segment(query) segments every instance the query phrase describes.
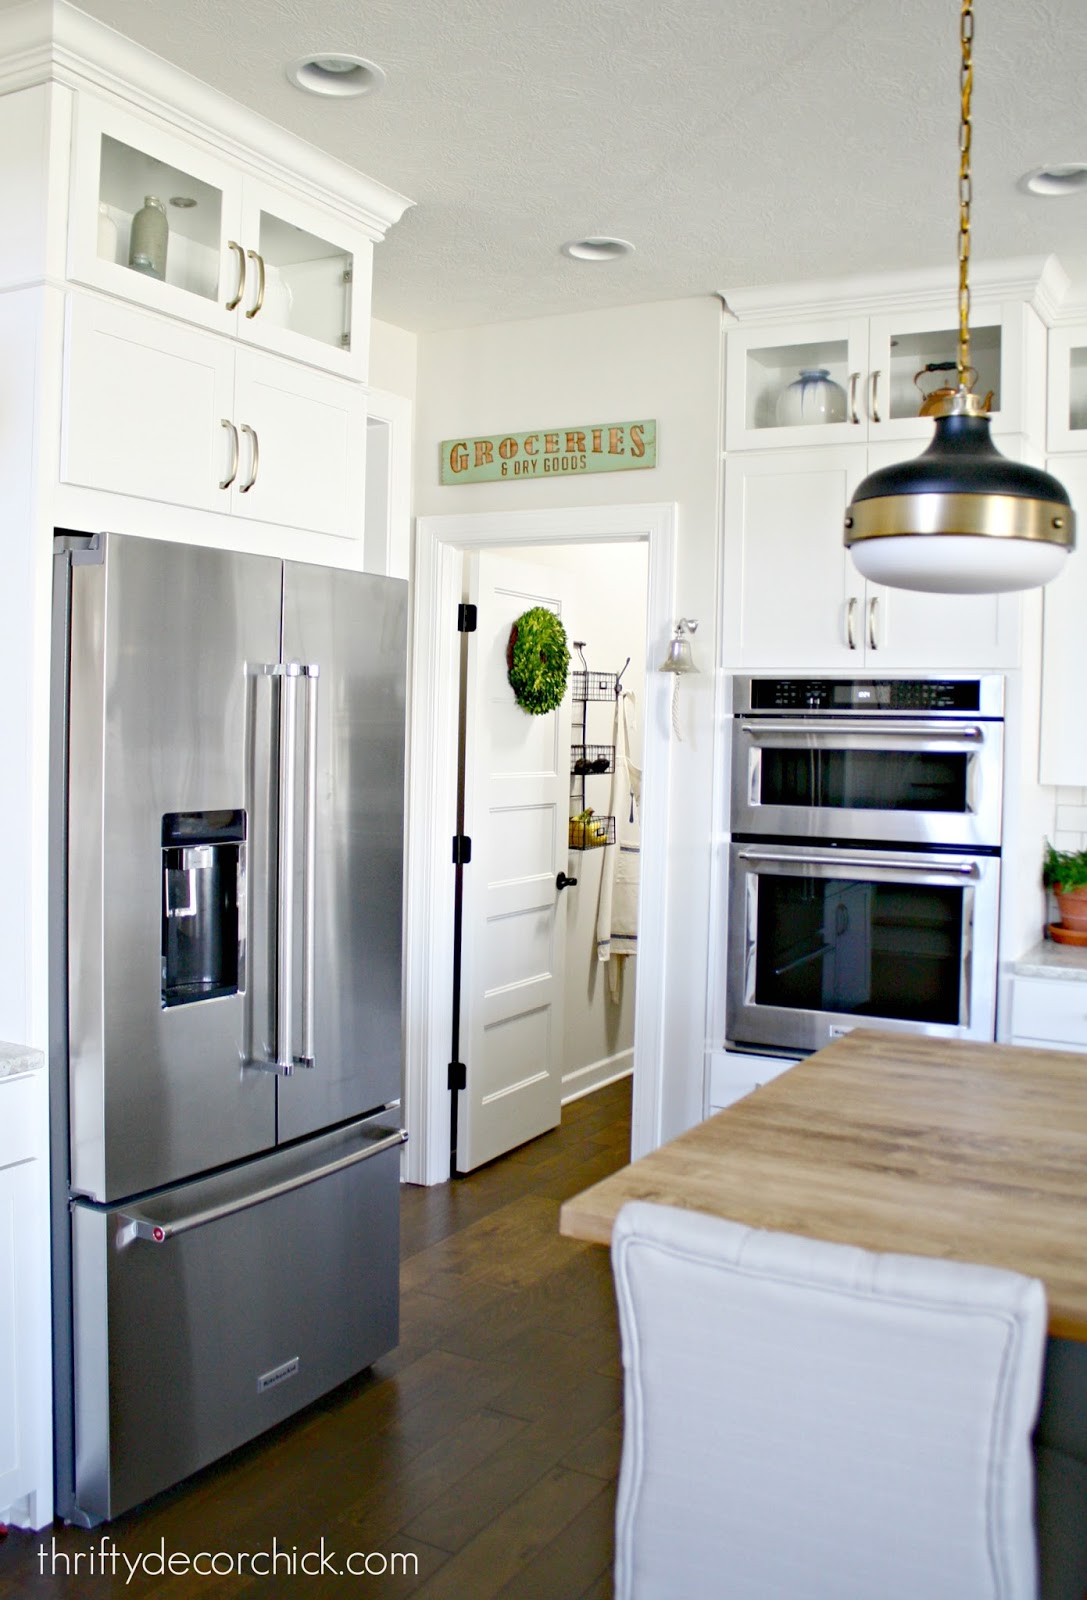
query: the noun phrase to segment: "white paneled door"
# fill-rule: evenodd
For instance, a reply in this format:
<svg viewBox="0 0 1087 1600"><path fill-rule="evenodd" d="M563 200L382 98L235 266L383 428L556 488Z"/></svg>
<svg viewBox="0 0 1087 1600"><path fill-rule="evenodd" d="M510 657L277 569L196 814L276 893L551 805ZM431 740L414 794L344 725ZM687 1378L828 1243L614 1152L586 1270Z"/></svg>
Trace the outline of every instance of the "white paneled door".
<svg viewBox="0 0 1087 1600"><path fill-rule="evenodd" d="M556 881L569 868L570 706L568 694L558 709L543 715L528 714L517 703L507 677L507 648L513 622L532 606L545 606L561 616L567 611L562 574L495 554L483 553L468 557L468 599L477 606L477 629L469 638L465 689L464 832L472 839L472 860L464 869L461 952L460 1058L466 1069L466 1084L457 1097L456 1170L467 1172L559 1123L562 1071L565 898Z"/></svg>

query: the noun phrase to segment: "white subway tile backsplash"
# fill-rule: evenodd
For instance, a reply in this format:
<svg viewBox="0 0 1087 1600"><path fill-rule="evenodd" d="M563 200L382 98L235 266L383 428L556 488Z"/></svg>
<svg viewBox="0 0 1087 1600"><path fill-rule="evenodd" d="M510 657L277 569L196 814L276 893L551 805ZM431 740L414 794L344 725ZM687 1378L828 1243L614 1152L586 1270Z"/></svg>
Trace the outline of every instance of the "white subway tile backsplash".
<svg viewBox="0 0 1087 1600"><path fill-rule="evenodd" d="M1058 832L1068 833L1073 832L1081 834L1087 831L1087 806L1064 804L1058 803L1056 810L1056 827Z"/></svg>
<svg viewBox="0 0 1087 1600"><path fill-rule="evenodd" d="M1052 841L1055 849L1059 851L1078 851L1084 848L1084 834L1079 832L1064 831L1057 829L1054 834Z"/></svg>

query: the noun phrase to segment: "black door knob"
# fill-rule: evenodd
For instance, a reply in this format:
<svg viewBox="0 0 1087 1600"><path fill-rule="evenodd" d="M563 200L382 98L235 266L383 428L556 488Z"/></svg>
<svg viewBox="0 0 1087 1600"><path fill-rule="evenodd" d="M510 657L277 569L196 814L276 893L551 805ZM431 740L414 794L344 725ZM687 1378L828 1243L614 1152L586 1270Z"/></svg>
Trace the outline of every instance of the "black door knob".
<svg viewBox="0 0 1087 1600"><path fill-rule="evenodd" d="M568 877L565 872L561 871L557 874L556 881L556 888L560 891L572 886L576 886L578 879L575 877Z"/></svg>

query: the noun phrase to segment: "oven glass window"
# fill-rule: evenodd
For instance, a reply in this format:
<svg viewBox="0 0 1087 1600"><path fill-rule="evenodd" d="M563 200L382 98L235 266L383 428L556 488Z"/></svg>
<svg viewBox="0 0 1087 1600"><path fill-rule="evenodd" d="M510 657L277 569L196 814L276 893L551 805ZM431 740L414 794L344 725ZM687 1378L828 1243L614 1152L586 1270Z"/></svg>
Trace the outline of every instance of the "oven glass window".
<svg viewBox="0 0 1087 1600"><path fill-rule="evenodd" d="M760 1005L959 1025L962 960L963 889L953 887L778 876L759 874L755 1000Z"/></svg>
<svg viewBox="0 0 1087 1600"><path fill-rule="evenodd" d="M900 752L885 750L827 750L766 749L761 753L761 804L812 808L893 810L962 814L967 810L967 753L937 752Z"/></svg>

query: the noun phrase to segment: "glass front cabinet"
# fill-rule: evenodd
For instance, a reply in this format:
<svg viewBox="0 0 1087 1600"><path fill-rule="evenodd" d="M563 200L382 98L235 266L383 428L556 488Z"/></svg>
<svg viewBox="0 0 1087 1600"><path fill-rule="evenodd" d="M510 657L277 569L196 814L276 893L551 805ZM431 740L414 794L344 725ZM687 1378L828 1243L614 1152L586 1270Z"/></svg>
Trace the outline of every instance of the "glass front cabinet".
<svg viewBox="0 0 1087 1600"><path fill-rule="evenodd" d="M1054 452L1087 451L1087 325L1053 328L1049 335L1048 419L1047 440L1048 449Z"/></svg>
<svg viewBox="0 0 1087 1600"><path fill-rule="evenodd" d="M946 309L773 326L731 328L727 335L726 450L886 441L927 441L931 436L932 422L918 413L925 399L937 388L957 385L958 322L955 304L948 302ZM976 393L990 394L995 433L1021 432L1023 421L1018 402L1023 343L1030 333L1025 319L1034 315L1023 305L999 305L978 306L971 320L971 355Z"/></svg>
<svg viewBox="0 0 1087 1600"><path fill-rule="evenodd" d="M359 380L366 377L368 318L360 309L369 305L372 241L360 227L239 171L211 150L81 94L77 106L70 213L69 274L72 280L259 346Z"/></svg>

